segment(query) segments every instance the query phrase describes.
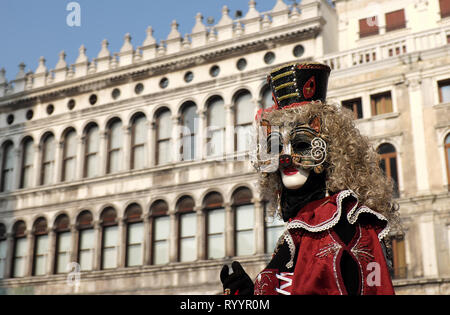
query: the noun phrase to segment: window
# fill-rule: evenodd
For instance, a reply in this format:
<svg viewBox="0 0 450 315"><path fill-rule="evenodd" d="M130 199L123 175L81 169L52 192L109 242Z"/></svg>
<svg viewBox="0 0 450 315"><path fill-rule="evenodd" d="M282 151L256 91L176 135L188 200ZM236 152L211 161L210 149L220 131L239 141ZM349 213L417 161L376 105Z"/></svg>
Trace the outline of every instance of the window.
<svg viewBox="0 0 450 315"><path fill-rule="evenodd" d="M197 229L197 216L194 210L194 200L190 197L186 196L181 198L177 203L177 211L179 218L179 261L184 262L191 261L195 261L197 258L196 233Z"/></svg>
<svg viewBox="0 0 450 315"><path fill-rule="evenodd" d="M393 270L392 278L397 279L402 278L406 278L407 274L406 258L405 251L405 243L403 235L397 235L390 239L392 251L393 266Z"/></svg>
<svg viewBox="0 0 450 315"><path fill-rule="evenodd" d="M236 65L238 70L242 71L246 68L247 64L247 62L245 58L240 58L237 62L237 64Z"/></svg>
<svg viewBox="0 0 450 315"><path fill-rule="evenodd" d="M172 160L171 138L172 128L171 112L167 109L163 109L158 115L156 120L157 126L156 130L157 132L156 138L157 140L156 147L156 164L159 165L171 162Z"/></svg>
<svg viewBox="0 0 450 315"><path fill-rule="evenodd" d="M254 105L252 99L252 95L247 91L243 91L239 93L235 99L236 130L235 137L235 150L239 152L248 150L250 146L252 134L252 124L254 117Z"/></svg>
<svg viewBox="0 0 450 315"><path fill-rule="evenodd" d="M41 181L41 185L47 185L53 183L55 158L55 142L53 134L47 134L44 138L42 144L42 148Z"/></svg>
<svg viewBox="0 0 450 315"><path fill-rule="evenodd" d="M20 277L24 277L26 272L25 268L26 266L26 260L28 249L28 245L26 235L26 224L22 221L18 221L14 226L13 232L14 234L14 247L13 256L12 273L12 277L16 278Z"/></svg>
<svg viewBox="0 0 450 315"><path fill-rule="evenodd" d="M118 172L122 170L122 157L123 159L122 153L123 137L122 122L118 119L114 119L109 125L107 133L108 133L108 149L107 172L108 174Z"/></svg>
<svg viewBox="0 0 450 315"><path fill-rule="evenodd" d="M283 220L274 214L273 216L269 217L266 214L265 227L265 249L266 253L273 253L276 245L280 236L281 236L284 231L285 224L284 224ZM264 202L264 207L267 208L267 202Z"/></svg>
<svg viewBox="0 0 450 315"><path fill-rule="evenodd" d="M188 102L183 106L182 117L181 116L183 129L182 132L182 158L184 161L193 160L196 158L196 142L197 120L198 118L196 104L192 102Z"/></svg>
<svg viewBox="0 0 450 315"><path fill-rule="evenodd" d="M116 220L116 213L115 208L109 207L103 210L101 217L102 231L102 269L112 269L118 267L118 249L119 245L118 232L118 228Z"/></svg>
<svg viewBox="0 0 450 315"><path fill-rule="evenodd" d="M184 77L184 81L187 83L191 82L193 80L194 76L192 72L190 71L189 71L185 73Z"/></svg>
<svg viewBox="0 0 450 315"><path fill-rule="evenodd" d="M359 34L360 38L363 38L368 36L377 35L379 32L378 24L378 20L377 16L367 17L369 18L360 19L359 22Z"/></svg>
<svg viewBox="0 0 450 315"><path fill-rule="evenodd" d="M405 16L404 9L403 9L391 12L385 14L386 22L386 30L387 32L399 29L405 28L406 26Z"/></svg>
<svg viewBox="0 0 450 315"><path fill-rule="evenodd" d="M161 79L159 85L162 89L164 89L168 87L169 81L166 77L165 77Z"/></svg>
<svg viewBox="0 0 450 315"><path fill-rule="evenodd" d="M127 226L126 262L126 266L138 266L143 264L143 249L144 229L144 225L142 221L142 211L141 207L137 204L131 204L127 209L125 215Z"/></svg>
<svg viewBox="0 0 450 315"><path fill-rule="evenodd" d="M112 94L111 95L114 100L116 100L120 97L121 93L120 89L116 88L112 91Z"/></svg>
<svg viewBox="0 0 450 315"><path fill-rule="evenodd" d="M99 162L98 158L99 152L99 129L97 125L91 125L87 127L85 135L85 143L84 152L85 156L84 161L84 177L89 178L99 175Z"/></svg>
<svg viewBox="0 0 450 315"><path fill-rule="evenodd" d="M2 162L1 187L1 192L11 191L13 187L14 171L14 147L12 142L8 141L3 146L2 154L3 158Z"/></svg>
<svg viewBox="0 0 450 315"><path fill-rule="evenodd" d="M77 219L77 228L79 232L78 258L78 262L80 265L80 270L83 271L92 270L94 265L95 239L95 232L93 226L93 217L91 212L87 210L83 210L79 215Z"/></svg>
<svg viewBox="0 0 450 315"><path fill-rule="evenodd" d="M371 100L372 116L388 113L393 112L393 106L392 102L391 93L389 90L388 92L378 93L380 94L371 95Z"/></svg>
<svg viewBox="0 0 450 315"><path fill-rule="evenodd" d="M450 189L450 133L446 136L445 141L444 147L445 151L446 163L447 172L448 186L449 191Z"/></svg>
<svg viewBox="0 0 450 315"><path fill-rule="evenodd" d="M225 141L225 116L224 103L222 98L218 97L213 97L208 103L207 111L208 131L207 135L208 139L207 148L207 152L208 156L219 156L224 153Z"/></svg>
<svg viewBox="0 0 450 315"><path fill-rule="evenodd" d="M146 163L146 153L147 131L147 118L142 114L138 114L140 115L135 116L132 121L131 136L131 169L141 169L145 167Z"/></svg>
<svg viewBox="0 0 450 315"><path fill-rule="evenodd" d="M8 115L6 120L8 125L10 125L14 122L14 118L15 119L13 114L10 114Z"/></svg>
<svg viewBox="0 0 450 315"><path fill-rule="evenodd" d="M268 86L266 86L263 90L261 96L261 108L266 109L267 109L274 105L274 103L272 97L272 91L270 87Z"/></svg>
<svg viewBox="0 0 450 315"><path fill-rule="evenodd" d="M71 235L69 217L64 214L58 217L55 222L56 241L55 264L55 273L59 274L62 273L66 273L70 262L71 244Z"/></svg>
<svg viewBox="0 0 450 315"><path fill-rule="evenodd" d="M211 192L205 197L204 201L204 205L206 216L207 246L207 259L215 259L225 257L225 210L223 207L223 201L222 197L219 193L215 192Z"/></svg>
<svg viewBox="0 0 450 315"><path fill-rule="evenodd" d="M233 205L235 213L235 241L236 255L239 256L250 255L254 254L254 207L251 203L252 196L251 191L247 188L239 188L234 192L233 197Z"/></svg>
<svg viewBox="0 0 450 315"><path fill-rule="evenodd" d="M438 82L439 96L439 102L442 103L446 103L450 102L450 79L446 79Z"/></svg>
<svg viewBox="0 0 450 315"><path fill-rule="evenodd" d="M169 216L167 216L168 207L166 202L162 200L158 200L153 203L150 209L151 214L151 218L153 226L153 232L152 239L153 237L152 247L152 263L156 265L165 264L169 262L169 251L168 246L169 242L170 220Z"/></svg>
<svg viewBox="0 0 450 315"><path fill-rule="evenodd" d="M220 70L219 66L215 65L211 67L210 70L210 75L213 77L217 77L219 75L220 71Z"/></svg>
<svg viewBox="0 0 450 315"><path fill-rule="evenodd" d="M32 138L28 138L23 141L22 148L22 166L21 179L20 188L28 188L33 186L33 182L34 160L34 144Z"/></svg>
<svg viewBox="0 0 450 315"><path fill-rule="evenodd" d="M305 50L303 45L296 45L293 50L293 55L298 58L299 58L303 55Z"/></svg>
<svg viewBox="0 0 450 315"><path fill-rule="evenodd" d="M77 143L77 138L75 130L71 130L66 133L64 139L63 152L62 181L73 181L76 177L76 165Z"/></svg>
<svg viewBox="0 0 450 315"><path fill-rule="evenodd" d="M397 168L397 156L395 148L391 144L385 143L378 147L377 151L380 156L380 162L379 160L380 167L383 171L387 177L392 179L394 186L394 196L399 197L398 179Z"/></svg>
<svg viewBox="0 0 450 315"><path fill-rule="evenodd" d="M275 60L275 54L272 52L267 52L264 56L264 62L267 64L272 64Z"/></svg>
<svg viewBox="0 0 450 315"><path fill-rule="evenodd" d="M439 0L440 10L441 19L442 18L444 18L450 16L450 2L447 0Z"/></svg>
<svg viewBox="0 0 450 315"><path fill-rule="evenodd" d="M0 223L0 279L3 279L5 274L6 263L7 253L7 238L6 227L5 225Z"/></svg>
<svg viewBox="0 0 450 315"><path fill-rule="evenodd" d="M48 241L47 222L45 218L40 218L35 221L33 230L34 232L34 239L35 245L34 249L33 266L33 275L37 276L46 274L47 259L48 253Z"/></svg>
<svg viewBox="0 0 450 315"><path fill-rule="evenodd" d="M362 99L360 98L356 98L354 99L342 101L342 107L346 108L352 111L355 119L360 119L363 117L362 110Z"/></svg>

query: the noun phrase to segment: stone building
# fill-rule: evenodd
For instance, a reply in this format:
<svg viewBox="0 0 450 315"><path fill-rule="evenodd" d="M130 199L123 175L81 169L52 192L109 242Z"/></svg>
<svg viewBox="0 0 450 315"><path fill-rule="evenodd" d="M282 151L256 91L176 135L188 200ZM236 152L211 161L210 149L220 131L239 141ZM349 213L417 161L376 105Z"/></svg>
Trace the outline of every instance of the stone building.
<svg viewBox="0 0 450 315"><path fill-rule="evenodd" d="M226 6L222 10L222 18L214 25L206 27L199 13L191 33L182 37L174 20L167 39L156 42L150 26L142 46L135 47L128 33L120 52L110 53L106 39L101 44L97 58L89 61L82 46L75 64L67 65L64 51L53 69L48 69L43 56L34 72L25 73L22 63L15 80L7 81L4 70L0 71L0 146L1 174L0 197L0 292L8 294L120 294L217 294L221 292L219 273L223 264L238 259L253 278L268 262L276 239L283 227L281 221L265 219L265 203L256 186L257 175L248 162L248 134L256 109L272 105L265 77L271 68L290 62L315 60L326 63L332 68L328 98L353 111L358 128L373 141L380 154L381 167L395 180L404 231L391 231L394 266L394 285L398 294L450 294L450 4L448 0L369 1L365 0L304 0L294 5L275 0L272 11L259 12L251 0L247 11L240 19L232 19Z"/></svg>

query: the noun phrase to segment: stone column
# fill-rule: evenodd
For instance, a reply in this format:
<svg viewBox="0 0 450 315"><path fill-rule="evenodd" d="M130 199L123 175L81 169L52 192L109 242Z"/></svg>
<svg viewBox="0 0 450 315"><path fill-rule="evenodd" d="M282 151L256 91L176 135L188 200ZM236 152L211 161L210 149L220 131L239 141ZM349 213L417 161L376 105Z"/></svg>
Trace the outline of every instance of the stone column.
<svg viewBox="0 0 450 315"><path fill-rule="evenodd" d="M202 208L203 207L198 206L193 209L196 213L197 217L197 229L196 238L197 256L197 260L203 260L207 258L206 255L206 247L205 249L206 242L205 219L205 213Z"/></svg>
<svg viewBox="0 0 450 315"><path fill-rule="evenodd" d="M121 170L125 171L131 169L131 138L132 134L131 130L131 126L125 126L124 124L123 129L123 148L122 146L123 157Z"/></svg>
<svg viewBox="0 0 450 315"><path fill-rule="evenodd" d="M235 229L233 208L230 203L226 203L224 204L225 212L225 255L226 257L230 257L235 256L235 250L234 231Z"/></svg>
<svg viewBox="0 0 450 315"><path fill-rule="evenodd" d="M96 245L94 249L94 261L93 270L99 270L101 269L102 249L102 227L100 223L101 222L95 221L94 224L95 235L95 239Z"/></svg>
<svg viewBox="0 0 450 315"><path fill-rule="evenodd" d="M124 219L119 219L118 231L119 235L119 240L118 261L118 268L122 268L126 266L126 245L127 237L126 239L127 228L126 223Z"/></svg>
<svg viewBox="0 0 450 315"><path fill-rule="evenodd" d="M15 155L14 164L13 177L12 188L11 190L13 191L20 188L21 175L22 171L22 160L23 156L21 147L18 147L20 148L14 150Z"/></svg>
<svg viewBox="0 0 450 315"><path fill-rule="evenodd" d="M84 176L84 152L85 150L86 138L84 134L82 136L78 137L77 153L76 160L76 179L82 179Z"/></svg>
<svg viewBox="0 0 450 315"><path fill-rule="evenodd" d="M198 120L198 127L196 131L196 159L201 160L203 160L206 155L206 128L207 124L206 119L206 111L203 109L199 109L197 110Z"/></svg>
<svg viewBox="0 0 450 315"><path fill-rule="evenodd" d="M254 224L255 242L255 250L256 254L263 254L265 250L265 240L264 217L265 217L263 204L262 203L259 199L252 199L252 201L254 205L254 214L255 220Z"/></svg>
<svg viewBox="0 0 450 315"><path fill-rule="evenodd" d="M170 220L170 224L169 245L169 262L174 262L178 261L178 222L178 218L175 212L176 211L170 210L172 211L169 211Z"/></svg>
<svg viewBox="0 0 450 315"><path fill-rule="evenodd" d="M34 236L32 232L30 231L31 232L27 232L26 239L27 237L27 245L28 251L26 259L25 268L25 272L24 276L27 277L32 276L33 272L33 262L35 246L34 241Z"/></svg>
<svg viewBox="0 0 450 315"><path fill-rule="evenodd" d="M149 265L151 261L151 257L150 253L151 247L152 238L151 219L148 215L145 215L143 220L144 224L144 230L143 251L143 264L145 265Z"/></svg>
<svg viewBox="0 0 450 315"><path fill-rule="evenodd" d="M64 141L61 141L56 143L55 148L54 166L54 171L52 184L56 184L62 180L63 163L64 145Z"/></svg>
<svg viewBox="0 0 450 315"><path fill-rule="evenodd" d="M75 262L79 263L78 260L79 240L79 231L75 224L70 227L72 239L71 237L71 246L70 261L68 262Z"/></svg>
<svg viewBox="0 0 450 315"><path fill-rule="evenodd" d="M226 104L225 106L224 104L225 110L225 140L224 147L226 156L233 156L233 155L235 151L235 135L234 131L235 124L234 105L232 104Z"/></svg>
<svg viewBox="0 0 450 315"><path fill-rule="evenodd" d="M12 272L11 274L13 261L14 236L11 232L7 234L6 244L7 248L5 266L4 275L4 279L11 278L12 276Z"/></svg>
<svg viewBox="0 0 450 315"><path fill-rule="evenodd" d="M47 274L54 274L55 272L55 264L56 244L56 232L54 228L50 228L49 230L49 234L48 247L49 245L48 255Z"/></svg>
<svg viewBox="0 0 450 315"><path fill-rule="evenodd" d="M173 149L172 155L173 157L171 162L177 162L181 161L181 156L180 152L181 144L180 132L181 128L181 118L179 115L176 115L172 116L172 151Z"/></svg>
<svg viewBox="0 0 450 315"><path fill-rule="evenodd" d="M34 178L33 177L34 182L34 186L39 186L41 185L42 163L42 146L39 144L35 144L34 146L33 144L34 150L34 159L33 164L34 164L33 168Z"/></svg>
<svg viewBox="0 0 450 315"><path fill-rule="evenodd" d="M153 168L156 164L155 154L156 142L156 125L155 121L151 121L153 122L149 122L148 135L148 143L147 147L148 157L148 166Z"/></svg>
<svg viewBox="0 0 450 315"><path fill-rule="evenodd" d="M104 132L100 132L99 154L99 167L100 171L98 175L101 176L105 175L107 170L107 166L108 148L108 135L107 131L102 131Z"/></svg>

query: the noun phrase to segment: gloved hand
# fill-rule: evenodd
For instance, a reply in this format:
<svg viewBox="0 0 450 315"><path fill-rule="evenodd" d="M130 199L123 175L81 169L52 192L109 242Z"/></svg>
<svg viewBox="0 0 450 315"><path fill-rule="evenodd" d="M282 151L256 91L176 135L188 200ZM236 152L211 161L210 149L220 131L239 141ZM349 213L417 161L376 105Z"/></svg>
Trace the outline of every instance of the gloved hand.
<svg viewBox="0 0 450 315"><path fill-rule="evenodd" d="M228 265L224 265L221 271L220 276L221 281L223 285L224 293L234 295L253 295L254 291L254 284L239 262L235 261L232 264L233 273L229 275L229 269Z"/></svg>

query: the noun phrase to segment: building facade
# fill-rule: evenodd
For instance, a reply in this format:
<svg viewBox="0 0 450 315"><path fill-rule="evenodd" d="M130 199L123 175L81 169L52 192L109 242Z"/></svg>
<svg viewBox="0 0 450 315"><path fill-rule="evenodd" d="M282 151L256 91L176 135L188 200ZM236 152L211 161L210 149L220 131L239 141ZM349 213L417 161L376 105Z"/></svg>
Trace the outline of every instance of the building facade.
<svg viewBox="0 0 450 315"><path fill-rule="evenodd" d="M218 294L222 291L219 274L223 264L239 260L252 278L266 266L283 223L265 217L265 200L257 188L257 175L249 163L249 133L256 110L271 105L271 96L264 77L272 68L293 61L321 61L332 67L328 99L354 111L356 126L372 140L380 155L380 165L395 182L403 230L391 232L394 286L398 294L450 294L450 3L445 0L372 1L360 0L304 0L298 5L288 5L281 0L274 0L273 10L259 13L253 0L243 18L232 19L226 6L222 11L222 17L214 26L206 26L200 13L191 34L182 37L174 20L167 40L156 42L150 26L142 46L134 47L130 35L126 35L120 52L110 53L106 39L102 43L97 57L89 61L82 46L75 64L67 65L63 51L55 68L49 70L42 56L34 72L25 73L22 63L15 80L7 81L4 71L0 71L0 152L1 168L0 203L0 294Z"/></svg>

